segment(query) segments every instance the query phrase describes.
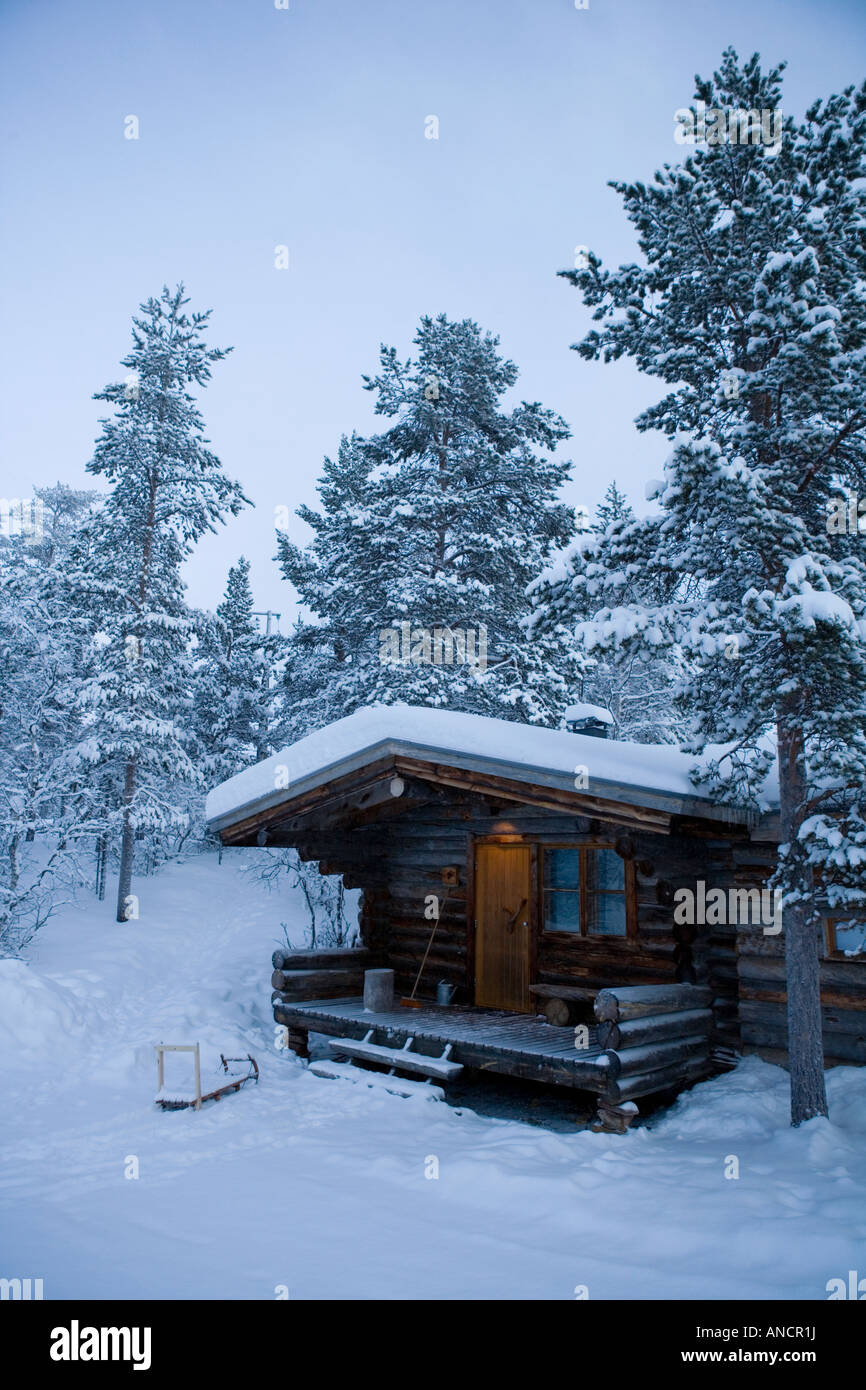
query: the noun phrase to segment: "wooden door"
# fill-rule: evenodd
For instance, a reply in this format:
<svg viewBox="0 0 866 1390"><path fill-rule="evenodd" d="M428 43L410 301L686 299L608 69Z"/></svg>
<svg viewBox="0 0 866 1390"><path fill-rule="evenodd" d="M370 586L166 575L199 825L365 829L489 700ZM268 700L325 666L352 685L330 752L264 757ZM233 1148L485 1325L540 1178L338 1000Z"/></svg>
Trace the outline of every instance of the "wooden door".
<svg viewBox="0 0 866 1390"><path fill-rule="evenodd" d="M483 845L476 846L475 891L475 1003L480 1006L522 1012L530 1010L530 942L531 853L529 845Z"/></svg>

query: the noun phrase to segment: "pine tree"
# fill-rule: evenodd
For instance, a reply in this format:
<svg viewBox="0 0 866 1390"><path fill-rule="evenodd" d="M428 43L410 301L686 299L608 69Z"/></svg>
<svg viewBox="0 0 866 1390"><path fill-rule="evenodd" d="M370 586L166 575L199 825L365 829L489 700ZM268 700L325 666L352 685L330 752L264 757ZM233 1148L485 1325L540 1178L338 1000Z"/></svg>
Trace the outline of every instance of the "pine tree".
<svg viewBox="0 0 866 1390"><path fill-rule="evenodd" d="M30 534L0 540L0 954L19 952L54 909L58 892L82 882L84 846L98 829L98 799L70 751L76 742L79 666L75 630L60 581L76 526L92 504L94 495L60 486L36 490L42 524Z"/></svg>
<svg viewBox="0 0 866 1390"><path fill-rule="evenodd" d="M612 480L607 489L603 499L596 509L596 514L591 530L598 535L604 535L608 527L615 522L632 522L635 518L633 510L626 497L617 487L616 481Z"/></svg>
<svg viewBox="0 0 866 1390"><path fill-rule="evenodd" d="M212 363L222 359L227 351L207 347L204 335L210 312L186 314L182 285L146 302L133 322L133 349L122 365L129 370L125 382L109 385L95 397L115 407L115 417L104 420L89 471L112 484L101 511L85 531L71 561L69 583L89 638L90 674L81 697L86 726L79 752L113 789L120 839L117 921L127 921L131 911L131 886L136 834L160 833L189 823L189 792L201 782L201 773L190 753L194 738L193 663L198 620L185 604L180 569L199 537L246 502L238 485L226 477L217 458L206 447L201 417L189 388L208 384Z"/></svg>
<svg viewBox="0 0 866 1390"><path fill-rule="evenodd" d="M276 634L259 634L254 614L249 562L242 556L229 571L225 595L215 614L204 621L196 678L196 706L208 784L214 784L229 777L253 761L260 761L272 751L271 731L274 720L275 673L283 640Z"/></svg>
<svg viewBox="0 0 866 1390"><path fill-rule="evenodd" d="M575 542L529 587L533 610L529 628L533 636L553 646L552 660L563 668L567 653L577 678L573 696L606 709L613 718L612 738L651 743L677 742L685 729L675 707L676 682L683 665L680 651L651 654L624 649L609 651L597 644L591 623L609 575L615 573L618 603L640 606L657 602L671 589L644 568L618 562L626 536L628 548L641 527L628 501L612 481L588 531Z"/></svg>
<svg viewBox="0 0 866 1390"><path fill-rule="evenodd" d="M866 567L858 534L832 534L831 519L846 486L860 492L866 477L866 330L866 182L866 87L814 103L799 124L786 117L780 145L737 144L710 138L678 167L665 166L650 183L617 184L646 262L607 272L594 254L584 270L561 272L580 289L598 324L576 349L587 359L630 357L671 389L636 422L641 429L660 428L674 439L674 449L656 493L662 515L624 533L597 588L596 638L605 647L656 651L679 643L700 669L682 691L695 723L695 749L721 741L728 751L710 760L706 781L721 796L763 805L774 759L766 735L776 731L783 842L774 884L783 894L793 1124L826 1113L821 1027L819 961L822 904L857 915L866 906L866 734ZM712 81L696 80L696 99L712 110L780 111L782 67L763 73L757 55L742 65L730 49ZM650 569L674 587L667 601L651 607L619 601L617 575Z"/></svg>
<svg viewBox="0 0 866 1390"><path fill-rule="evenodd" d="M376 412L395 422L379 436L343 438L336 461L326 460L320 488L321 511L302 507L298 513L316 533L311 544L301 549L281 535L278 552L283 571L317 621L301 621L292 638L287 677L296 730L300 732L374 702L428 704L550 724L567 697L567 684L549 662L543 644L529 641L522 624L530 609L524 592L552 549L568 541L575 527L572 511L554 499L570 467L546 456L569 434L563 419L534 402L503 410L502 397L517 381L517 368L497 353L498 341L469 320L454 322L442 317L421 319L414 358L401 362L394 348L382 347L379 374L363 379L376 398Z"/></svg>

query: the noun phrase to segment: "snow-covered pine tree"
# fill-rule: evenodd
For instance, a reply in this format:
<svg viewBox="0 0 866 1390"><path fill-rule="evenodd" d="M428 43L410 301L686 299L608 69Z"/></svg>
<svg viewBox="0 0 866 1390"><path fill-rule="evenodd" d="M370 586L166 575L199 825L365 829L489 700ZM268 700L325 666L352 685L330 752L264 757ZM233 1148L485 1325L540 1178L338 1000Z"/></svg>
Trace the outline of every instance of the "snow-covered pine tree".
<svg viewBox="0 0 866 1390"><path fill-rule="evenodd" d="M536 402L503 409L502 397L517 381L517 368L498 353L498 340L469 320L451 321L444 316L421 319L412 359L400 361L394 348L382 347L378 375L364 378L366 388L376 394L376 412L395 422L379 436L343 438L336 461L326 460L320 485L321 511L303 507L298 512L316 534L304 549L279 536L279 557L284 574L315 618L301 621L292 639L287 675L295 732L303 732L369 703L407 701L550 725L567 699L569 688L541 643L529 641L520 621L529 610L525 590L552 550L568 541L575 527L572 510L555 499L570 467L547 456L569 433L562 419Z"/></svg>
<svg viewBox="0 0 866 1390"><path fill-rule="evenodd" d="M115 417L104 420L89 471L108 480L112 488L73 554L68 580L90 639L90 673L81 697L86 726L79 751L101 778L114 787L120 850L117 921L127 921L133 909L130 895L136 834L162 832L184 825L189 819L188 795L201 781L201 771L188 753L195 737L192 664L198 617L186 607L180 569L198 539L247 502L238 484L227 478L203 435L203 422L189 388L205 386L211 377L211 364L224 358L227 350L208 348L204 336L210 312L187 314L182 285L147 301L133 322L133 349L122 365L129 370L125 382L109 385L95 397L115 407Z"/></svg>
<svg viewBox="0 0 866 1390"><path fill-rule="evenodd" d="M590 529L594 534L603 535L609 526L616 522L631 522L635 519L633 510L625 494L618 489L616 481L612 480L607 488L603 499L596 509L596 514Z"/></svg>
<svg viewBox="0 0 866 1390"><path fill-rule="evenodd" d="M225 594L214 615L205 617L196 664L196 711L207 781L210 786L227 778L254 761L261 761L273 751L271 741L274 712L275 673L283 640L278 634L260 634L255 617L249 562L243 555L229 571Z"/></svg>
<svg viewBox="0 0 866 1390"><path fill-rule="evenodd" d="M683 666L681 653L667 650L655 654L621 649L610 651L596 645L585 625L594 614L611 574L616 574L618 603L639 606L657 603L671 591L656 574L639 569L620 570L617 559L626 535L630 547L641 527L624 495L612 481L590 527L549 566L528 590L534 610L527 626L531 636L554 647L552 660L562 669L566 652L578 679L572 696L608 710L613 720L612 737L640 742L678 742L684 731L684 721L675 708L676 683Z"/></svg>
<svg viewBox="0 0 866 1390"><path fill-rule="evenodd" d="M587 359L633 356L642 369L665 380L671 389L637 421L640 429L661 428L676 441L657 495L662 516L624 535L591 629L603 646L644 649L679 643L698 662L699 674L684 690L695 719L695 748L721 740L731 751L712 761L708 778L719 794L760 803L774 762L766 735L775 730L780 781L782 844L775 882L783 891L792 1124L825 1113L819 969L822 905L855 916L866 907L866 731L866 570L864 540L848 510L845 531L831 532L846 487L861 496L866 484L866 88L848 90L812 105L801 122L786 117L781 144L731 143L718 119L681 167L664 167L649 184L617 184L646 262L606 271L594 255L585 270L562 272L582 293L598 324L576 349ZM763 73L757 54L743 65L729 49L712 81L696 80L696 100L727 115L780 111L782 68ZM650 568L677 585L670 601L650 607L619 601L619 579Z"/></svg>
<svg viewBox="0 0 866 1390"><path fill-rule="evenodd" d="M78 732L76 697L80 672L75 631L59 577L63 573L70 540L96 495L59 486L35 491L41 505L41 534L0 539L0 955L19 951L51 913L59 891L82 882L85 845L99 829L98 799L70 751Z"/></svg>

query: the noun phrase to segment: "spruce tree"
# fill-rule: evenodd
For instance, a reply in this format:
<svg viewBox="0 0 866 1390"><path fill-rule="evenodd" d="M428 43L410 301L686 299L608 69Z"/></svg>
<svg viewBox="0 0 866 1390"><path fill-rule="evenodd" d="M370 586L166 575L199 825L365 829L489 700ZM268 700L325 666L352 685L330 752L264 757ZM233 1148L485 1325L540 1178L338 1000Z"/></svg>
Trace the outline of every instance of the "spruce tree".
<svg viewBox="0 0 866 1390"><path fill-rule="evenodd" d="M567 658L577 678L573 696L606 709L613 718L612 737L637 742L662 743L679 741L685 726L675 707L676 681L684 666L680 650L644 651L622 648L611 650L596 641L595 629L587 623L595 613L611 572L615 575L616 597L619 608L626 604L636 607L657 603L672 591L664 577L641 566L617 564L625 536L634 537L641 529L627 500L612 481L588 531L573 544L529 588L534 611L530 623L531 635L552 645L552 660L562 668Z"/></svg>
<svg viewBox="0 0 866 1390"><path fill-rule="evenodd" d="M710 757L706 780L719 795L764 806L774 760L766 735L775 732L780 788L782 844L774 884L783 890L792 1124L827 1112L822 1049L819 959L822 916L829 909L856 917L866 905L866 734L866 573L862 535L850 523L832 533L846 487L861 496L866 482L866 240L866 87L812 104L801 122L787 116L780 145L733 143L714 134L675 167L666 165L649 183L614 184L636 229L644 262L608 271L594 254L585 269L562 272L581 292L598 325L576 348L586 359L630 357L669 386L664 398L638 418L639 429L660 428L675 440L663 481L655 489L660 515L623 533L596 588L595 640L610 649L643 650L679 644L696 661L699 674L682 689L694 722L696 750L721 741L728 751ZM712 80L696 79L696 101L718 110L780 111L782 66L763 73L757 54L742 65L730 49ZM675 588L665 602L650 606L620 601L618 576L650 570Z"/></svg>
<svg viewBox="0 0 866 1390"><path fill-rule="evenodd" d="M596 515L591 527L593 534L604 535L608 527L615 522L632 522L635 518L633 510L626 497L618 488L615 479L607 487L603 500L596 509Z"/></svg>
<svg viewBox="0 0 866 1390"><path fill-rule="evenodd" d="M59 486L36 490L41 507L41 527L32 534L0 538L0 955L19 951L55 908L58 890L83 882L84 849L100 826L98 793L83 773L73 751L79 732L77 701L80 667L76 630L62 580L72 540L95 495Z"/></svg>
<svg viewBox="0 0 866 1390"><path fill-rule="evenodd" d="M282 641L278 634L259 634L254 614L249 562L243 556L229 571L225 594L214 615L205 617L196 667L196 710L208 784L226 779L251 762L262 760L272 752L271 733L274 716L274 673Z"/></svg>
<svg viewBox="0 0 866 1390"><path fill-rule="evenodd" d="M109 385L95 397L114 406L114 417L105 421L88 471L112 484L101 510L82 537L70 567L69 582L89 636L90 671L81 699L86 726L79 752L113 788L120 843L117 921L128 921L136 835L181 827L189 820L188 792L201 781L201 773L190 753L194 737L193 654L199 621L185 604L180 568L199 538L246 502L238 484L227 478L203 435L203 422L190 389L208 384L212 364L226 356L227 351L208 347L204 338L210 312L188 314L182 286L147 301L133 322L133 348L122 364L129 372L124 382Z"/></svg>
<svg viewBox="0 0 866 1390"><path fill-rule="evenodd" d="M336 460L325 460L319 512L303 506L298 513L316 533L303 549L281 535L278 552L283 571L316 619L300 621L292 640L286 677L298 733L374 702L427 704L550 724L568 696L567 681L551 666L543 644L530 641L522 624L530 611L525 591L551 551L569 540L575 526L572 511L555 499L570 466L548 456L569 433L563 419L535 402L505 408L502 398L517 381L517 368L497 352L498 340L468 320L453 322L444 316L421 319L412 358L402 362L393 347L381 347L379 373L363 380L376 399L375 412L393 422L381 435L343 438Z"/></svg>

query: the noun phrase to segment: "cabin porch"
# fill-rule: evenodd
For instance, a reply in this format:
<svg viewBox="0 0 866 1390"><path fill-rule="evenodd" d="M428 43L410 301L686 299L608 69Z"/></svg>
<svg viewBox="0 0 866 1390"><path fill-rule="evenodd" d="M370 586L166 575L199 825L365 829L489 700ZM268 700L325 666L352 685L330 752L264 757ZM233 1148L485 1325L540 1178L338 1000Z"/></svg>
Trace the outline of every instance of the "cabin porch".
<svg viewBox="0 0 866 1390"><path fill-rule="evenodd" d="M588 1046L577 1048L574 1027L556 1027L534 1016L472 1006L442 1007L425 1003L421 1009L394 1008L377 1014L365 1010L362 996L338 999L316 999L298 1003L276 1003L273 1017L288 1029L288 1045L301 1056L308 1055L307 1039L310 1031L336 1038L362 1040L372 1031L369 1043L399 1050L412 1038L412 1052L419 1057L439 1058L450 1044L448 1059L464 1067L601 1093L607 1091L611 1068L607 1054L600 1049L596 1026L588 1026ZM398 1057L393 1064L399 1069Z"/></svg>
<svg viewBox="0 0 866 1390"><path fill-rule="evenodd" d="M327 1035L331 1054L446 1083L465 1069L563 1086L597 1095L601 1126L623 1131L637 1112L636 1099L686 1085L724 1067L709 1045L713 1018L709 990L679 983L665 986L622 986L597 991L562 987L551 1000L548 990L539 990L547 1017L474 1005L440 1006L425 1001L420 1008L407 1008L389 998L381 1008L365 1007L364 995L286 999L285 992L274 996L274 1019L287 1029L287 1045L301 1057L309 1057L309 1033ZM303 992L313 971L289 972L279 969L282 982ZM552 1023L550 1004L570 1015L568 1024ZM336 966L339 978L346 952L342 961L331 959L328 972L316 972L317 983Z"/></svg>

